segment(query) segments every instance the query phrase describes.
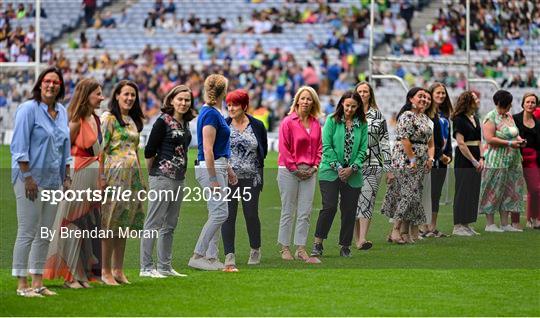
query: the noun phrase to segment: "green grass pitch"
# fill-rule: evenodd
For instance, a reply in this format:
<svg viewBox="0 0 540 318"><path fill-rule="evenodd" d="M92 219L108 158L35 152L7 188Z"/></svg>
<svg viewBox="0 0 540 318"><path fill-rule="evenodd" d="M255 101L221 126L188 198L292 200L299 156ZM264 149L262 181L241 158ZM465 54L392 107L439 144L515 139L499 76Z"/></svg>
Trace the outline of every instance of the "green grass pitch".
<svg viewBox="0 0 540 318"><path fill-rule="evenodd" d="M337 243L339 223L335 222L325 246L325 255L322 264L310 265L299 262L284 262L280 259L276 242L280 212L280 201L276 181L276 153L270 153L266 161L265 185L260 204L260 214L262 226L262 263L258 266L246 266L249 249L242 213L238 214L236 245L239 273L205 272L188 269L187 264L207 215L205 203L185 202L182 206L179 223L175 236L173 265L178 271L189 274L187 278L150 279L138 277L139 240L128 240L126 256L126 271L132 285L113 287L94 284L94 289L72 290L62 289L62 280L47 282L48 286L57 291L60 296L37 299L25 299L15 295L16 281L11 275L12 250L17 226L14 195L10 181L10 155L8 146L0 146L0 316L295 316L540 316L540 231L527 230L523 233L483 233L478 237L454 237L424 240L414 245L398 246L384 242L390 226L386 218L376 212L369 236L375 246L369 251L354 251L351 259L340 258ZM450 234L452 226L452 205L443 205L439 217L439 229ZM320 205L320 194L317 187L311 222L309 249ZM187 184L192 187L197 185L190 169ZM475 228L483 230L484 218L480 216ZM377 212L384 193L383 186L379 191ZM190 151L191 164L195 153Z"/></svg>

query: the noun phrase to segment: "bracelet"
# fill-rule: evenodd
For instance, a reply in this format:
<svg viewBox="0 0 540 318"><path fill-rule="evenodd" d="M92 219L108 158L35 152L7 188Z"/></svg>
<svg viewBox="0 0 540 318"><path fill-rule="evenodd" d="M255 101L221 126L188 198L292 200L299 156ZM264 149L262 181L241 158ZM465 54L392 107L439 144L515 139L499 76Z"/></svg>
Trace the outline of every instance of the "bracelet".
<svg viewBox="0 0 540 318"><path fill-rule="evenodd" d="M217 182L218 181L217 176L210 176L209 179L210 182Z"/></svg>
<svg viewBox="0 0 540 318"><path fill-rule="evenodd" d="M510 139L508 142L508 147L511 147L512 146L512 142Z"/></svg>
<svg viewBox="0 0 540 318"><path fill-rule="evenodd" d="M25 171L27 172L22 172L22 176L24 180L25 179L29 177L32 177L32 175L30 171Z"/></svg>
<svg viewBox="0 0 540 318"><path fill-rule="evenodd" d="M485 160L485 157L483 156L478 157L481 159L479 160Z"/></svg>

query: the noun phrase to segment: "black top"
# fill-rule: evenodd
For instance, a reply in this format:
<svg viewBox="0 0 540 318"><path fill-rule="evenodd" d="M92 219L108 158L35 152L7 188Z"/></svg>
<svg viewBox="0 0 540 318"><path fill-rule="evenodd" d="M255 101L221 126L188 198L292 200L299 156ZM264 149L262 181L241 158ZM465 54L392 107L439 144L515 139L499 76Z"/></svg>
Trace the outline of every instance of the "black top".
<svg viewBox="0 0 540 318"><path fill-rule="evenodd" d="M436 115L432 118L430 118L434 125L433 130L433 135L435 150L434 159L437 161L441 158L444 153L443 152L444 140L442 135L442 131L438 115Z"/></svg>
<svg viewBox="0 0 540 318"><path fill-rule="evenodd" d="M474 118L476 126L475 128L466 115L462 113L455 117L453 121L453 132L452 136L456 139L456 134L459 133L464 137L464 142L471 141L481 141L481 129L479 120L476 115Z"/></svg>
<svg viewBox="0 0 540 318"><path fill-rule="evenodd" d="M192 137L189 128L189 123L182 124L175 119L170 115L163 112L153 125L145 150L145 158L150 158L155 157L152 166L149 171L149 175L154 176L163 176L177 180L184 180L187 166L187 152Z"/></svg>
<svg viewBox="0 0 540 318"><path fill-rule="evenodd" d="M257 139L258 144L257 151L257 166L259 167L261 175L261 182L264 180L263 175L264 160L267 154L268 150L267 132L262 121L259 120L251 116L246 114L249 120L249 124L250 124L255 135ZM233 119L229 117L225 119L227 124L230 126ZM262 183L261 184L261 191L262 189Z"/></svg>
<svg viewBox="0 0 540 318"><path fill-rule="evenodd" d="M513 118L517 127L518 127L520 137L527 140L526 148L530 148L535 149L537 153L537 160L540 166L540 121L533 118L536 125L532 128L526 127L523 122L524 111L514 115L513 114Z"/></svg>

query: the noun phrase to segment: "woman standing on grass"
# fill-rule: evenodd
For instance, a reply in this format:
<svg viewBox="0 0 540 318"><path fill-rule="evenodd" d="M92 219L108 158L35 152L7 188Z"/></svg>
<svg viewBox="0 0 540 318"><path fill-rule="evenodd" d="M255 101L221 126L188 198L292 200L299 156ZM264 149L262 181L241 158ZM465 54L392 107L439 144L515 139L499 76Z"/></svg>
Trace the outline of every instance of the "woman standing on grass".
<svg viewBox="0 0 540 318"><path fill-rule="evenodd" d="M224 264L219 261L218 254L219 229L228 218L228 206L223 189L229 183L234 185L238 182L236 176L228 164L230 156L230 129L221 113L221 106L226 96L228 81L223 75L212 74L204 81L204 97L205 103L201 109L197 121L198 158L195 170L196 178L202 188L201 193L210 192L210 196L207 201L208 213L208 219L201 231L192 256L189 261L188 266L203 270L220 270L224 268Z"/></svg>
<svg viewBox="0 0 540 318"><path fill-rule="evenodd" d="M533 114L539 102L538 97L533 93L527 93L523 96L522 105L523 111L513 116L515 123L519 130L520 137L526 141L525 147L521 148L521 152L523 159L522 165L528 191L527 200L527 223L531 228L540 229L540 120L535 118ZM512 223L519 223L519 213L516 220L512 214Z"/></svg>
<svg viewBox="0 0 540 318"><path fill-rule="evenodd" d="M513 96L508 91L500 90L494 94L493 98L496 108L488 113L484 119L482 129L487 148L485 155L485 168L482 172L480 195L479 212L486 215L487 223L485 232L521 232L522 230L517 228L517 224L508 224L509 213L522 213L524 209L523 196L525 192L525 181L523 177L522 160L519 148L527 145L519 135L519 131L509 111L512 106ZM498 211L501 218L501 229L494 222L494 215Z"/></svg>
<svg viewBox="0 0 540 318"><path fill-rule="evenodd" d="M383 172L387 171L387 180L391 180L394 177L390 171L391 156L388 131L386 122L376 103L374 92L371 86L368 82L363 81L356 85L355 90L361 97L365 115L367 120L368 134L366 159L363 164L361 173L363 180L362 188L358 203L358 208L356 213L355 236L357 250L367 250L371 248L373 243L367 240L367 235L373 213L376 198L381 178Z"/></svg>
<svg viewBox="0 0 540 318"><path fill-rule="evenodd" d="M363 181L360 169L365 159L368 141L368 130L362 100L356 91L347 91L343 95L336 106L336 110L326 121L323 131L323 155L320 167L319 182L322 200L322 207L318 218L314 243L311 256L323 256L323 240L327 238L329 232L337 210L338 202L340 202L341 218L341 225L339 243L341 247L340 256L345 257L351 257L350 247L353 236L356 212Z"/></svg>
<svg viewBox="0 0 540 318"><path fill-rule="evenodd" d="M281 246L281 256L283 260L294 260L290 250L290 244L293 224L296 217L296 224L294 234L294 243L297 247L295 254L296 258L303 261L311 261L305 249L309 228L318 167L322 156L322 150L321 127L318 120L320 112L320 102L316 92L311 86L301 86L296 93L288 116L282 120L279 130L278 174L277 179L282 205L278 238L278 242Z"/></svg>
<svg viewBox="0 0 540 318"><path fill-rule="evenodd" d="M447 166L452 162L452 150L450 136L450 124L449 120L452 110L452 105L445 85L441 83L434 83L429 89L432 95L433 112L432 116L428 115L434 123L434 136L435 152L433 169L431 171L431 211L432 211L430 224L428 224L426 231L423 235L427 237L445 237L448 236L437 229L437 218L439 209L440 199L447 172Z"/></svg>
<svg viewBox="0 0 540 318"><path fill-rule="evenodd" d="M104 180L100 180L100 174L104 170L99 164L102 137L99 118L95 113L100 106L104 98L100 84L94 79L81 79L77 84L68 110L71 144L71 153L74 160L72 189L76 191L93 190L99 190ZM90 288L89 281L101 276L101 240L92 238L79 238L75 237L63 238L56 236L53 240L50 247L44 276L48 279L64 278L64 286L68 288ZM100 212L101 203L90 201L62 201L59 205L54 228L60 232L61 227L76 231L84 231L99 230Z"/></svg>
<svg viewBox="0 0 540 318"><path fill-rule="evenodd" d="M131 190L133 195L126 201L108 200L102 207L101 225L103 230L113 230L114 238L107 238L102 240L102 281L108 285L130 284L125 275L123 269L126 238L119 237L120 230L142 230L144 218L143 203L135 197L137 192L144 189L140 162L138 156L138 148L140 132L143 127L143 115L140 105L138 87L133 81L122 80L114 88L109 104L109 111L102 114L101 118L102 124L103 142L102 146L103 152L102 158L104 169L104 177L107 186L116 186L116 189Z"/></svg>
<svg viewBox="0 0 540 318"><path fill-rule="evenodd" d="M170 90L163 101L162 113L156 120L153 126L144 152L149 172L149 188L157 193L164 193L168 192L183 193L188 159L187 155L191 137L189 123L194 117L194 111L193 107L194 101L191 90L186 85L178 85ZM148 205L148 213L144 225L144 230L151 231L158 231L157 248L157 270L152 259L155 238L150 237L141 239L140 277L162 278L168 276L182 277L187 275L178 273L172 266L172 253L173 235L177 225L182 199L181 197L161 200L149 200Z"/></svg>
<svg viewBox="0 0 540 318"><path fill-rule="evenodd" d="M262 122L247 114L249 106L249 97L247 92L243 90L235 90L227 95L226 100L228 107L229 116L226 120L231 130L231 153L230 164L239 182L235 185L229 184L232 195L228 204L228 217L221 229L222 233L225 257L225 271L237 271L235 259L235 226L239 200L242 200L242 208L248 233L250 247L251 247L248 265L260 264L261 228L259 217L259 198L263 185L263 174L264 160L267 154L267 132Z"/></svg>
<svg viewBox="0 0 540 318"><path fill-rule="evenodd" d="M41 227L52 231L58 206L42 200L42 191L47 190L59 190L63 183L64 191L71 185L69 170L71 160L70 149L70 137L67 112L61 102L65 93L65 87L61 71L53 66L41 72L32 90L32 99L23 103L17 108L12 142L10 146L12 162L12 182L16 199L17 221L17 235L13 252L12 275L18 278L17 295L24 297L37 297L57 295L43 285L42 277L50 240L38 234ZM32 278L32 284L30 288L27 278L29 272Z"/></svg>
<svg viewBox="0 0 540 318"><path fill-rule="evenodd" d="M428 90L416 87L408 91L405 104L397 117L396 136L396 143L392 152L392 167L395 178L388 187L382 207L382 213L395 221L392 232L388 239L397 244L413 243L418 234L418 226L426 223L426 217L422 202L422 195L424 174L430 172L434 159L434 148L432 122L424 113L431 105L431 97ZM400 231L402 224L405 229L411 228L409 235L403 238Z"/></svg>
<svg viewBox="0 0 540 318"><path fill-rule="evenodd" d="M452 115L453 127L453 136L456 140L457 144L455 151L455 161L454 165L455 185L453 211L454 228L452 234L459 236L468 236L479 235L472 227L470 223L475 223L477 219L481 178L481 173L484 168L483 146L481 148L481 131L480 120L476 115L480 101L476 94L470 91L465 91L458 97L455 110Z"/></svg>

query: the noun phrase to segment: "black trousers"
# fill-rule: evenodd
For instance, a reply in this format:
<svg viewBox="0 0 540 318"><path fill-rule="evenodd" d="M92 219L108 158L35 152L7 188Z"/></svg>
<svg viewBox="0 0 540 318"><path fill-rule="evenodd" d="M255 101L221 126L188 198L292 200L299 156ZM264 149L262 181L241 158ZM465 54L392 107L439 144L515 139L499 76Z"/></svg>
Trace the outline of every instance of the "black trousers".
<svg viewBox="0 0 540 318"><path fill-rule="evenodd" d="M327 238L337 210L338 198L340 203L341 217L341 227L340 232L339 245L344 246L350 246L352 241L357 207L359 198L361 192L361 188L351 188L348 184L343 182L339 178L334 181L319 181L322 200L322 205L317 222L315 237L323 239Z"/></svg>
<svg viewBox="0 0 540 318"><path fill-rule="evenodd" d="M239 199L234 197L237 190L241 199L242 201L242 206L250 244L250 248L257 249L261 247L261 230L260 221L258 213L259 197L261 189L260 186L254 187L252 185L254 180L248 179L239 179L236 185L228 185L231 189L230 201L228 203L228 219L222 224L221 231L223 240L225 256L230 253L235 253L235 228ZM249 194L251 194L251 198L248 198Z"/></svg>
<svg viewBox="0 0 540 318"><path fill-rule="evenodd" d="M431 171L431 190L432 212L438 213L439 211L440 199L442 194L442 190L446 178L447 170L447 166L440 162L438 162L438 165L433 167ZM428 212L430 211L425 211Z"/></svg>

